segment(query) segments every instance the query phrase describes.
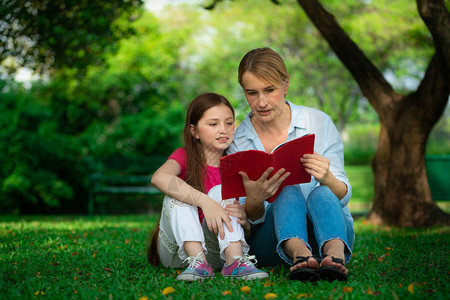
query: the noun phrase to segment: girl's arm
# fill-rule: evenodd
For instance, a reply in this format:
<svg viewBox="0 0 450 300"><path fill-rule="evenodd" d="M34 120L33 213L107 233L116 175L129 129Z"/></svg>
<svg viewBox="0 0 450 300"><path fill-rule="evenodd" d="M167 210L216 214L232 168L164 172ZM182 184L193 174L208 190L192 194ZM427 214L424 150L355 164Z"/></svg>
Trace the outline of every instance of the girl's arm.
<svg viewBox="0 0 450 300"><path fill-rule="evenodd" d="M222 222L226 222L225 223L231 233L233 230L231 224L230 219L224 209L210 197L187 184L185 181L178 177L181 171L180 165L174 159L169 159L152 175L151 183L159 190L168 196L185 203L200 207L204 214L208 229L216 234L220 233L220 238L224 239L224 232Z"/></svg>

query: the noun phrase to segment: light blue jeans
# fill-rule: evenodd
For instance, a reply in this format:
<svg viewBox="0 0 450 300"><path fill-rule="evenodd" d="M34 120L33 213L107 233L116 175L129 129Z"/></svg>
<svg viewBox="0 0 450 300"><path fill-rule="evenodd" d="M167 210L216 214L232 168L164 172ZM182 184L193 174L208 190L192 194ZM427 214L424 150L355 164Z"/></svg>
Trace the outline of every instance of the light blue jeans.
<svg viewBox="0 0 450 300"><path fill-rule="evenodd" d="M255 255L258 261L258 267L273 266L285 263L292 265L294 260L286 254L282 246L283 241L293 238L298 238L304 241L315 256L323 256L322 249L324 243L332 239L341 239L345 245L345 252L346 262L350 260L352 249L347 245L353 245L354 234L353 223L347 224L342 211L342 206L338 199L328 187L321 186L314 188L305 201L305 199L298 186L285 186L274 202L267 205L265 222L252 226L251 235L247 240L250 247L249 253Z"/></svg>

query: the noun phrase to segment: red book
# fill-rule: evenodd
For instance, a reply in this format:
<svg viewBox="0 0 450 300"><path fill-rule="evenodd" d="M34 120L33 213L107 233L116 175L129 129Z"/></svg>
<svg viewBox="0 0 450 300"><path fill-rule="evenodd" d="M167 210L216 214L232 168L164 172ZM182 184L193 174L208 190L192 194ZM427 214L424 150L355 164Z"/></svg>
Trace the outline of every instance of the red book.
<svg viewBox="0 0 450 300"><path fill-rule="evenodd" d="M221 180L222 188L222 199L227 199L241 197L246 195L242 177L237 173L243 171L248 175L249 179L254 181L260 178L263 173L270 167L275 168L269 177L276 173L279 169L283 168L291 174L283 181L276 194L266 201L272 202L284 186L310 182L311 180L311 175L307 173L299 159L305 154L314 154L314 144L315 134L309 134L282 144L278 146L270 153L257 150L250 150L238 152L225 156L220 159Z"/></svg>

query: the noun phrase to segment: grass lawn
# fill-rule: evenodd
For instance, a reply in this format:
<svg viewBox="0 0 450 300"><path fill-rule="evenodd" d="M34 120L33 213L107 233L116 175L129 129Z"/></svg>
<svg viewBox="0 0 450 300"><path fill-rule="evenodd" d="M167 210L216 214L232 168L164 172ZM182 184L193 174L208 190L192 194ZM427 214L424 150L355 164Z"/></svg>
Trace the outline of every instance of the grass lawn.
<svg viewBox="0 0 450 300"><path fill-rule="evenodd" d="M246 282L225 280L218 272L216 279L200 283L176 282L177 270L151 267L145 262L145 251L148 232L157 217L139 216L70 217L64 216L44 216L22 217L2 216L0 223L0 299L166 299L263 299L275 294L280 299L314 298L325 299L447 299L450 292L449 266L450 262L449 250L450 240L449 227L426 229L399 229L384 227L379 228L366 224L361 218L355 222L356 239L354 247L354 255L348 266L350 271L348 282L320 282L316 284L289 281L286 277L288 272L286 267L266 269L270 274L270 279L262 281ZM244 286L249 286L246 294ZM165 296L168 290L173 292Z"/></svg>
<svg viewBox="0 0 450 300"><path fill-rule="evenodd" d="M346 172L349 180L352 187L352 195L351 202L364 203L371 203L373 199L374 191L374 175L372 170L369 165L351 165L344 168Z"/></svg>

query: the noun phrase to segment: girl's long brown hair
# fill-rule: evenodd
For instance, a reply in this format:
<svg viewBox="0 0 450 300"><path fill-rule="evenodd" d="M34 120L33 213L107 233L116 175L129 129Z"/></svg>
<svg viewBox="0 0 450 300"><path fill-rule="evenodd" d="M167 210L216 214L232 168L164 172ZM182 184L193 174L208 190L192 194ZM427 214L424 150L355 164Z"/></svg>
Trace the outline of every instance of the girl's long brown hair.
<svg viewBox="0 0 450 300"><path fill-rule="evenodd" d="M207 110L213 107L221 105L226 105L232 112L234 118L235 116L234 109L228 100L224 96L213 93L205 93L196 97L190 104L188 108L185 125L183 133L184 143L184 148L186 152L187 161L185 182L199 191L205 192L204 181L204 177L206 174L206 159L204 155L204 145L192 135L191 126L197 127L199 121ZM160 260L157 249L159 230L159 220L157 224L150 234L149 245L147 252L147 259L150 264L154 266L159 266Z"/></svg>

